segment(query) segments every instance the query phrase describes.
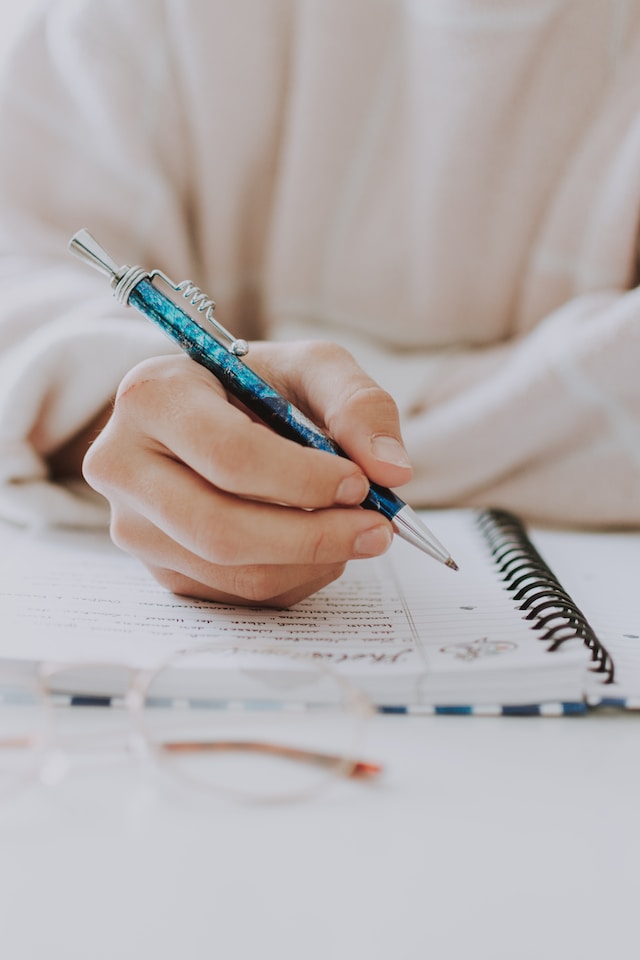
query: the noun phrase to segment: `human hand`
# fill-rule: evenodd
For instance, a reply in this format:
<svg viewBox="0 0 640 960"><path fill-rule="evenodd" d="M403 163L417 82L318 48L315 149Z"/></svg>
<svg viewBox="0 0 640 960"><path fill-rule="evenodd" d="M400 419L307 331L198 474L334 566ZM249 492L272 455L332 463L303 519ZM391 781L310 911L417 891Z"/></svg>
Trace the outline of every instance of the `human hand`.
<svg viewBox="0 0 640 960"><path fill-rule="evenodd" d="M409 481L412 472L401 442L396 405L357 365L350 354L333 344L311 342L286 344L252 343L249 365L332 436L351 459L303 447L274 433L227 395L219 382L206 370L183 354L144 360L122 380L109 421L84 458L83 470L88 483L111 502L111 536L119 547L139 558L162 584L175 593L224 602L290 606L339 577L348 560L382 554L392 542L392 525L377 512L358 508L368 491L368 478L389 487Z"/></svg>

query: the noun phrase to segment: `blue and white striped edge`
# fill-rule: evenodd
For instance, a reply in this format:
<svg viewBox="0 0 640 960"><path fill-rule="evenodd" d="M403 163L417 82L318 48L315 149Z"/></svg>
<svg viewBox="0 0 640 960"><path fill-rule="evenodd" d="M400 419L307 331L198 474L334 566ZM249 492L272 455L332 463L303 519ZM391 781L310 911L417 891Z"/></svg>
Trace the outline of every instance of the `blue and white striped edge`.
<svg viewBox="0 0 640 960"><path fill-rule="evenodd" d="M424 705L378 707L379 712L386 714L419 715L425 716L440 715L506 716L569 716L585 714L588 710L587 703L581 702L565 702L534 704L500 705L477 705L473 706L455 705L428 706Z"/></svg>
<svg viewBox="0 0 640 960"><path fill-rule="evenodd" d="M601 708L612 708L632 711L636 711L640 710L640 697L629 697L625 698L607 697L590 697L587 701L589 707L594 709Z"/></svg>
<svg viewBox="0 0 640 960"><path fill-rule="evenodd" d="M554 702L535 704L498 705L494 704L468 705L387 705L377 707L377 713L389 715L436 716L456 715L477 716L578 716L603 708L632 711L640 711L640 698L599 697L577 702ZM296 702L256 701L251 704L231 701L212 701L157 698L154 702L148 701L146 706L223 710L266 711L281 710L292 713L311 712L315 709L321 709L322 705ZM96 707L124 706L123 697L68 695L55 696L56 702L61 705Z"/></svg>

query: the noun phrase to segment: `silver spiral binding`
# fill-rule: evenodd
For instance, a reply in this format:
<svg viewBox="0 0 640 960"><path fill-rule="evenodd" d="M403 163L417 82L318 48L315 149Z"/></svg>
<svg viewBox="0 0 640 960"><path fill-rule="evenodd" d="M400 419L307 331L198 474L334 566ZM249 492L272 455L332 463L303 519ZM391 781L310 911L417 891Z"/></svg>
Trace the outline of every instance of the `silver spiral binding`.
<svg viewBox="0 0 640 960"><path fill-rule="evenodd" d="M487 508L478 515L477 522L507 590L511 592L526 620L531 621L532 630L539 631L540 639L548 643L550 653L570 639L580 639L590 651L593 664L592 670L605 675L605 681L610 684L614 679L614 665L609 653L598 638L583 612L579 609L533 545L522 522L508 511Z"/></svg>

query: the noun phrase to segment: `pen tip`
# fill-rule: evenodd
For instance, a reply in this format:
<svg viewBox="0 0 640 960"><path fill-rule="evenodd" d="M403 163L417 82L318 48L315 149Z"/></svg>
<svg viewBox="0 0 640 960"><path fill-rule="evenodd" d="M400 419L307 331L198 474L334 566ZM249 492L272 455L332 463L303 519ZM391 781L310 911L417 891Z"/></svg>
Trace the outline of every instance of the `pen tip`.
<svg viewBox="0 0 640 960"><path fill-rule="evenodd" d="M446 563L444 564L453 570L458 572L459 568L455 561L454 561L452 557L449 556L445 562Z"/></svg>

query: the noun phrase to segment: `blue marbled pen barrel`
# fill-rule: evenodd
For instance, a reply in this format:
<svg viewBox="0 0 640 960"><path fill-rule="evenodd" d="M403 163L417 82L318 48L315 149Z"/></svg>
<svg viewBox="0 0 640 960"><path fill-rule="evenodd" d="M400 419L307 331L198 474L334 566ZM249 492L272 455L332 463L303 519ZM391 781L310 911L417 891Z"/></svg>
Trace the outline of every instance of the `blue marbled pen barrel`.
<svg viewBox="0 0 640 960"><path fill-rule="evenodd" d="M182 290L189 281L177 286L157 270L150 274L139 267L119 266L86 229L81 229L72 237L69 246L72 253L107 277L119 302L136 308L159 327L193 359L213 373L225 388L278 434L306 446L341 456L346 456L339 446L304 415L240 360L238 356L224 346L195 319L159 290L152 282L154 275L160 276L174 291ZM379 512L392 522L395 532L405 540L452 569L459 569L448 552L409 506L389 489L371 482L369 492L361 506ZM217 329L237 348L240 343L218 324ZM207 309L203 322L217 325Z"/></svg>
<svg viewBox="0 0 640 960"><path fill-rule="evenodd" d="M129 303L152 320L194 360L212 372L224 387L277 433L303 445L335 454L345 456L338 445L240 359L230 352L184 311L145 278L137 284L129 296ZM405 505L404 501L386 487L371 483L369 493L361 505L365 508L377 510L391 521Z"/></svg>

